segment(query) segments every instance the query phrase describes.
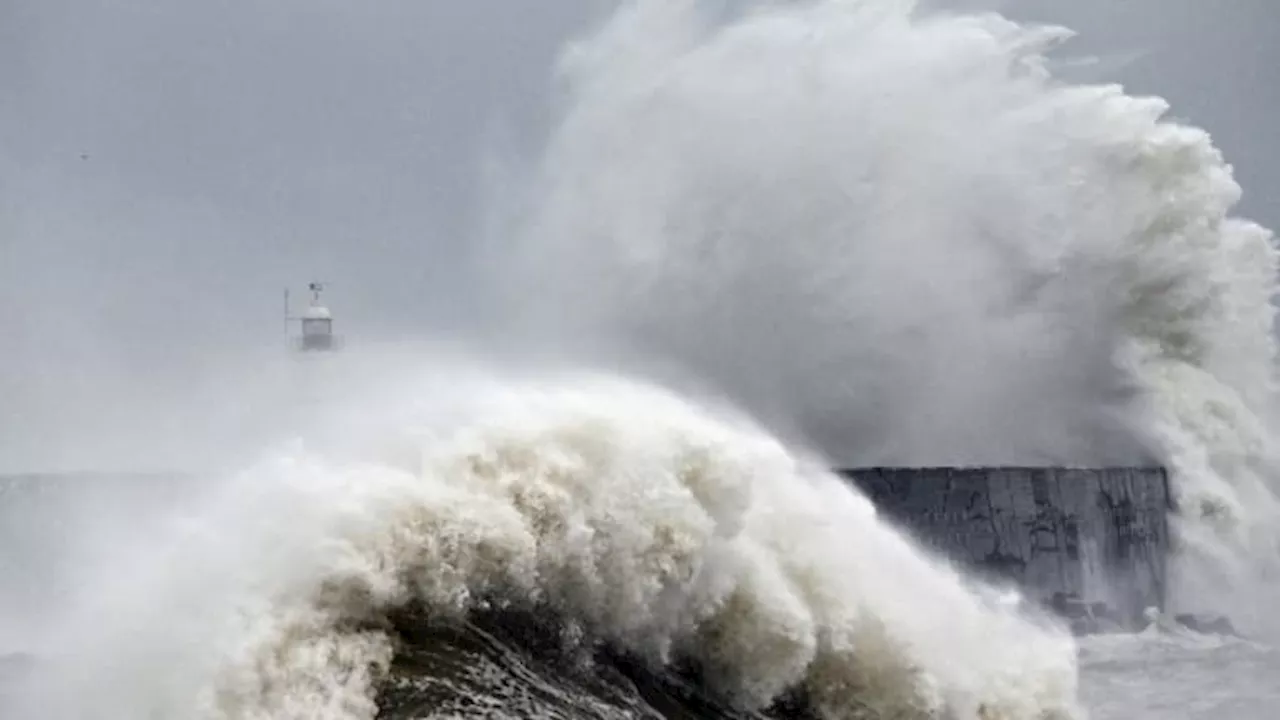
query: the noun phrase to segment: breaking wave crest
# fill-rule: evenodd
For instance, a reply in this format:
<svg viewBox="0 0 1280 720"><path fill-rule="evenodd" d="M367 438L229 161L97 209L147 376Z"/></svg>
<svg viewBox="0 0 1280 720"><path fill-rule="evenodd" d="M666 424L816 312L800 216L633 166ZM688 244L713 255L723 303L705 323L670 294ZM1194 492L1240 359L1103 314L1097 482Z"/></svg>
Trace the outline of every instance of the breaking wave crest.
<svg viewBox="0 0 1280 720"><path fill-rule="evenodd" d="M41 701L41 718L79 717L94 706L115 717L262 718L371 718L396 653L394 617L414 607L437 621L495 609L565 619L559 635L569 645L603 642L651 668L693 663L709 691L731 708L757 711L798 689L823 717L930 717L944 706L959 717L1070 717L1076 672L1071 638L1015 616L942 563L930 560L879 519L868 502L831 475L745 422L720 416L661 390L616 380L583 378L572 381L471 387L445 421L429 422L373 440L355 460L296 449L243 475L191 518L157 557L130 572L122 596L97 596L91 624L67 629L78 650L54 676L78 681ZM160 607L168 623L154 623Z"/></svg>

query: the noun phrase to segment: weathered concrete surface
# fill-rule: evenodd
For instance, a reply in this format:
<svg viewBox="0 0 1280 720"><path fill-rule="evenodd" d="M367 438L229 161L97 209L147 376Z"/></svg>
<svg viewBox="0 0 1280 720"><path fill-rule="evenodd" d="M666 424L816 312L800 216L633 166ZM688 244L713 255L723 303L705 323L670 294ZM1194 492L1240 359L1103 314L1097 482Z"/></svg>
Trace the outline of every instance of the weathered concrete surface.
<svg viewBox="0 0 1280 720"><path fill-rule="evenodd" d="M1086 604L1102 603L1125 625L1139 624L1144 607L1164 607L1170 502L1167 475L1163 468L1113 468L1095 469L1010 467L1006 468L874 468L841 471L868 494L882 511L918 538L973 569L1012 580L1039 601L1052 605L1055 594L1077 597Z"/></svg>

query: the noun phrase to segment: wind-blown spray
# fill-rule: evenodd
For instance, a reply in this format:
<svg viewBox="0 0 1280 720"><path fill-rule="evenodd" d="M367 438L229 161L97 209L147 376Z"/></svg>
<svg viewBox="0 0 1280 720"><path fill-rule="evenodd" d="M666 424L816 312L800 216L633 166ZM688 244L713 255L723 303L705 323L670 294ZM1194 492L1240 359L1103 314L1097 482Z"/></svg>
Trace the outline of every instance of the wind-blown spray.
<svg viewBox="0 0 1280 720"><path fill-rule="evenodd" d="M678 365L842 464L1167 463L1173 470L1185 559L1207 552L1241 582L1258 574L1253 559L1278 557L1273 451L1275 254L1268 231L1228 215L1241 192L1206 132L1163 120L1164 101L1126 96L1117 86L1074 86L1054 80L1046 53L1070 34L1059 28L1019 26L1000 17L930 14L899 0L763 4L725 24L687 4L628 4L604 29L566 52L558 75L565 93L563 117L537 169L515 259L524 321L550 337L633 368L655 360Z"/></svg>
<svg viewBox="0 0 1280 720"><path fill-rule="evenodd" d="M581 364L606 361L638 374L668 362L760 420L756 422L649 383L578 373L493 372L442 363L428 368L426 384L378 371L380 392L349 384L355 405L335 405L324 442L302 444L219 486L124 571L122 558L85 582L84 607L58 626L20 717L373 718L376 690L397 650L385 620L398 607L417 602L439 616L459 615L493 600L547 608L656 665L692 657L729 703L758 709L790 686L804 687L823 717L1043 719L1076 716L1074 645L1060 632L1023 618L904 540L866 503L779 434L840 463L1097 462L1161 458L1173 465L1185 539L1232 562L1273 552L1270 426L1274 345L1269 332L1275 258L1266 231L1226 216L1240 191L1204 133L1160 120L1165 104L1053 81L1043 55L1065 32L1018 26L995 16L930 16L899 0L768 4L729 18L702 15L691 3L628 3L600 32L570 48L560 69L567 103L491 279L518 294L517 328Z"/></svg>
<svg viewBox="0 0 1280 720"><path fill-rule="evenodd" d="M344 441L297 447L224 484L179 523L159 534L166 542L133 558L129 573L109 573L79 615L58 628L21 717L373 718L376 681L385 675L396 645L381 621L396 608L417 601L438 617L453 617L500 599L515 606L540 606L574 620L591 638L608 641L661 667L679 658L696 658L721 696L742 709L762 708L790 687L804 687L823 716L927 718L945 708L959 717L1069 717L1075 713L1075 668L1070 637L1026 621L972 588L954 570L925 556L878 518L872 506L811 460L796 455L740 418L707 411L657 388L599 376L569 375L538 380L492 377L442 365L433 381L394 383L404 394L398 402L380 397L381 422L351 419L331 427Z"/></svg>

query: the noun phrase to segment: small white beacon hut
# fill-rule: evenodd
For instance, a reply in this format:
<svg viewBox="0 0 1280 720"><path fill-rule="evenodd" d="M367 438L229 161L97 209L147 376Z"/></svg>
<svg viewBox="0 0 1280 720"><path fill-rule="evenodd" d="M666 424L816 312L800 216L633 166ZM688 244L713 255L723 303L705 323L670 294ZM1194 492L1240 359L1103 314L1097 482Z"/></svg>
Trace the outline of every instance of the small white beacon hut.
<svg viewBox="0 0 1280 720"><path fill-rule="evenodd" d="M331 311L321 301L321 294L324 288L321 283L315 282L309 284L308 288L312 295L310 303L300 317L290 317L288 289L285 290L286 327L293 320L300 322L301 334L295 341L296 349L305 352L325 352L337 349L338 343L333 332L333 317Z"/></svg>

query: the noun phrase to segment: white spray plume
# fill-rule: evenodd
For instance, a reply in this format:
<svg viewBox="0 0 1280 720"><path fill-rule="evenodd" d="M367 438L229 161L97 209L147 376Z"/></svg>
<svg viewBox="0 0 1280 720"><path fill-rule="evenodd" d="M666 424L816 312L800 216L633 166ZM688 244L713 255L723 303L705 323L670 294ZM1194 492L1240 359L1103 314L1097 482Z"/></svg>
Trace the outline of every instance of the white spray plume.
<svg viewBox="0 0 1280 720"><path fill-rule="evenodd" d="M551 341L642 372L653 362L676 366L734 398L779 430L848 465L1167 463L1173 472L1184 550L1228 562L1237 581L1259 574L1253 559L1279 557L1273 440L1276 256L1269 231L1229 215L1241 192L1206 132L1165 120L1166 102L1126 96L1118 86L1073 86L1053 79L1045 55L1070 33L1060 28L1020 26L995 15L959 16L926 12L903 0L756 4L724 23L689 3L628 3L605 28L565 52L559 75L565 95L562 119L535 171L515 249L505 244L522 324Z"/></svg>
<svg viewBox="0 0 1280 720"><path fill-rule="evenodd" d="M935 16L894 0L759 4L741 15L712 18L689 3L633 3L564 56L565 113L537 170L519 227L493 274L519 298L519 328L578 359L615 362L636 373L672 362L776 429L843 463L1118 462L1157 457L1173 467L1185 559L1210 559L1241 597L1257 601L1257 559L1276 556L1271 308L1276 259L1266 231L1227 215L1240 191L1204 132L1162 121L1164 102L1126 97L1118 88L1065 86L1050 78L1042 56L1065 32L1017 26L996 16ZM86 580L85 607L68 617L31 692L33 717L371 718L371 685L391 656L389 638L351 625L416 597L439 611L462 610L496 586L555 604L612 639L661 660L668 651L697 654L719 688L743 706L757 706L791 683L804 682L828 717L928 717L946 703L956 717L1044 718L1076 715L1072 642L981 598L953 570L913 549L837 481L755 425L646 384L568 374L551 379L439 366L430 382L347 387L359 400L337 408L320 444L292 449L225 484L212 486L184 524L155 534L165 541ZM1187 589L1211 576L1187 561Z"/></svg>

